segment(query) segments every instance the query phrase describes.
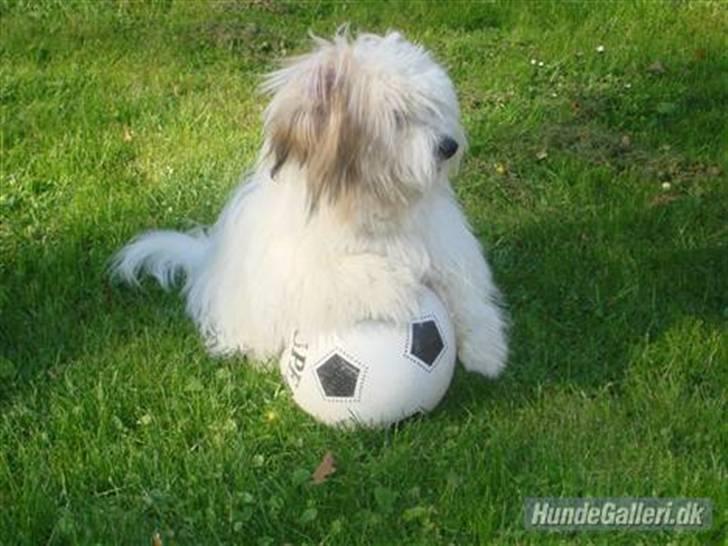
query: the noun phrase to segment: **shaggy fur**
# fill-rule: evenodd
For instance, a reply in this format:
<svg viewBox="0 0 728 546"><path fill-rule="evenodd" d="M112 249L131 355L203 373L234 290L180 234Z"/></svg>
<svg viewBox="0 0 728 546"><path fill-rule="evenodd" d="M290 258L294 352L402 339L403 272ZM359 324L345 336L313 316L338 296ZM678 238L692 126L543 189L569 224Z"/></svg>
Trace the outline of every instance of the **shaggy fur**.
<svg viewBox="0 0 728 546"><path fill-rule="evenodd" d="M264 144L254 173L238 189L212 228L192 232L152 231L137 237L116 256L112 270L125 280L135 284L145 271L167 288L182 276L188 311L213 351L221 353L243 352L262 362L278 356L295 328L305 336L335 328L344 328L364 319L403 322L415 313L421 287L430 286L446 303L455 325L460 359L466 368L493 377L504 368L507 352L503 316L488 266L451 191L449 176L457 167L466 144L453 85L445 72L424 49L391 32L383 37L363 33L353 40L342 32L329 41L316 38L313 52L293 59L267 77L262 89L273 97L264 114Z"/></svg>

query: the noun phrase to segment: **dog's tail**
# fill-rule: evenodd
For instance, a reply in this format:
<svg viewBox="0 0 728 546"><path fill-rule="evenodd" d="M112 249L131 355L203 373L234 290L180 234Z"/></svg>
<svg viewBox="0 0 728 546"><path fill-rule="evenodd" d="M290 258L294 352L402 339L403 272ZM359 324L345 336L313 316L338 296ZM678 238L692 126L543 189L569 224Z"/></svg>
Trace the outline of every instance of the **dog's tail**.
<svg viewBox="0 0 728 546"><path fill-rule="evenodd" d="M188 278L202 262L209 245L209 239L204 230L198 229L185 233L165 230L147 232L137 237L116 254L111 263L110 270L111 275L133 285L138 285L140 279L145 272L155 278L163 288L167 289L176 283L182 274Z"/></svg>

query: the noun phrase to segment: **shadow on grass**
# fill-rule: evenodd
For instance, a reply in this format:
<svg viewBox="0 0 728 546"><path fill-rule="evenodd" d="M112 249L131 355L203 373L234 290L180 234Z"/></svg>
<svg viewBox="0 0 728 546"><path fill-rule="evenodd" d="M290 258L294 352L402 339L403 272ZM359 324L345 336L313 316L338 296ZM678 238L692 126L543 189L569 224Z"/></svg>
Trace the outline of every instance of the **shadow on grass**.
<svg viewBox="0 0 728 546"><path fill-rule="evenodd" d="M709 330L717 331L725 327L728 310L728 247L718 244L685 249L677 240L687 226L682 218L690 218L693 224L700 221L698 209L708 217L719 218L720 204L678 203L633 209L614 218L567 222L556 217L545 219L510 234L504 249L493 262L508 302L512 320L510 365L503 379L493 382L472 378L461 371L450 393L446 411L470 411L475 407L489 404L489 399L529 399L535 389L548 384L569 384L588 393L607 385L619 386L631 364L635 348L658 339L675 325L689 318L698 320Z"/></svg>
<svg viewBox="0 0 728 546"><path fill-rule="evenodd" d="M184 325L184 313L176 297L155 287L134 291L113 285L106 272L108 260L117 249L112 246L109 232L95 232L93 226L78 228L80 232L58 244L28 243L22 248L22 255L16 256L14 267L6 272L2 281L6 289L0 312L2 319L0 326L0 403L14 397L30 384L58 377L66 366L82 355L104 350L106 346L122 344L151 329L169 328L173 324Z"/></svg>

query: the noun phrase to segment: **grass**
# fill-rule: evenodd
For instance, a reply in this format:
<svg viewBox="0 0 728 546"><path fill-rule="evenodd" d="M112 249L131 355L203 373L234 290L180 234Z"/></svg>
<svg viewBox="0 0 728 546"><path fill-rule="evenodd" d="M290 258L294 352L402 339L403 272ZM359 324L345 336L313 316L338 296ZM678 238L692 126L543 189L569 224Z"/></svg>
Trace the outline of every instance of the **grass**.
<svg viewBox="0 0 728 546"><path fill-rule="evenodd" d="M374 4L190 2L87 2L0 0L2 149L0 210L0 544L149 544L156 532L164 545L239 544L722 544L726 534L726 393L728 389L728 122L728 9L720 2ZM347 20L357 29L381 31L394 26L427 46L447 65L458 89L472 148L455 188L486 247L513 319L511 363L503 379L491 383L459 371L445 401L433 414L385 431L340 432L321 427L296 409L276 374L253 370L240 359L214 360L206 354L177 297L149 285L139 293L108 284L104 271L109 256L140 229L211 221L259 147L261 102L254 92L258 78L279 56L307 49L307 29L326 35ZM702 533L532 533L522 527L522 505L525 496L620 496L711 497L715 504L713 528ZM309 477L327 450L334 452L338 470L326 483L313 486Z"/></svg>

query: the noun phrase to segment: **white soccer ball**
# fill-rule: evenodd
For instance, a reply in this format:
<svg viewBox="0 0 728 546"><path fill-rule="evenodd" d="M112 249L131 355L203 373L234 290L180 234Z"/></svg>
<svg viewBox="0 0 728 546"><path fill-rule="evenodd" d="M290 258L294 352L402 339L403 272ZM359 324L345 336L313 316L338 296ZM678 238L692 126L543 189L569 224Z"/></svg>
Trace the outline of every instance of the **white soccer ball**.
<svg viewBox="0 0 728 546"><path fill-rule="evenodd" d="M431 290L424 290L420 305L420 314L402 325L371 321L361 322L349 330L321 335L314 339L302 339L301 333L295 332L280 361L281 371L296 403L305 411L320 421L332 425L386 426L410 416L432 410L441 400L448 388L453 375L456 357L455 339L452 324L445 306Z"/></svg>

